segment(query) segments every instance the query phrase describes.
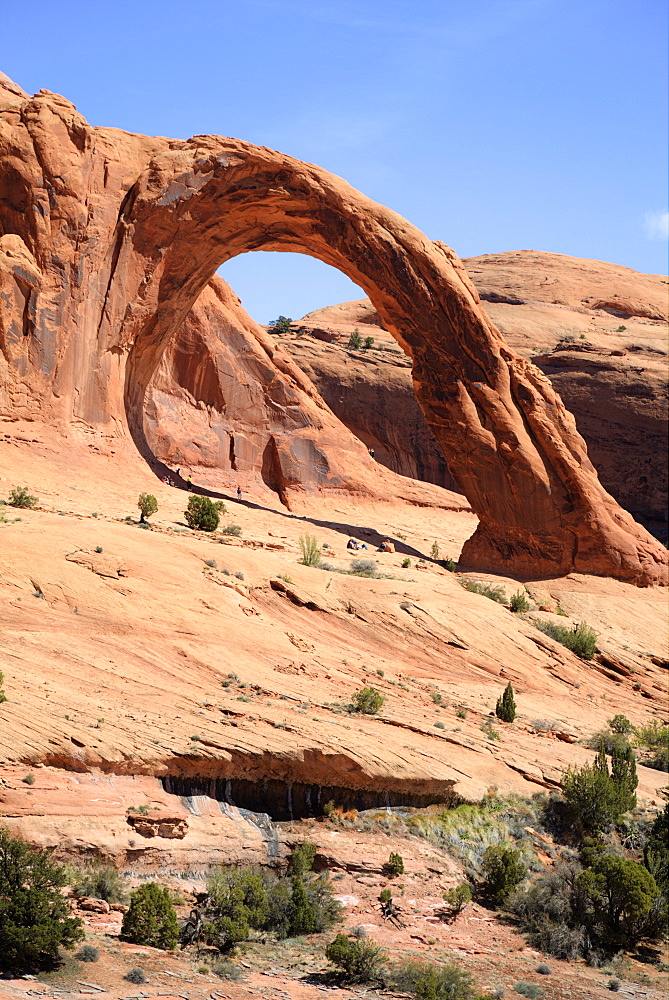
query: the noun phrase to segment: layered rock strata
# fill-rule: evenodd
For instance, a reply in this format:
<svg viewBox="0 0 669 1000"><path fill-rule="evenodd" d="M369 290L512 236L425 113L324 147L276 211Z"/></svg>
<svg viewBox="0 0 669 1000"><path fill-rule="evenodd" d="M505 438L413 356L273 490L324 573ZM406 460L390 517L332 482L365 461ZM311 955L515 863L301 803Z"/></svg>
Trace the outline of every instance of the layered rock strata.
<svg viewBox="0 0 669 1000"><path fill-rule="evenodd" d="M416 397L458 484L481 520L464 549L462 561L476 567L501 567L520 576L556 575L574 570L609 575L644 585L667 580L667 554L602 488L573 420L545 377L508 347L481 307L479 297L460 260L445 244L433 243L401 217L364 197L336 176L273 151L236 140L201 135L185 141L137 136L111 129L91 128L66 99L45 90L29 99L8 90L0 110L2 315L0 321L5 414L85 425L121 438L129 433L142 454L152 459L143 424L147 389L165 351L219 265L237 254L258 249L306 252L343 271L367 292L383 323L412 357Z"/></svg>

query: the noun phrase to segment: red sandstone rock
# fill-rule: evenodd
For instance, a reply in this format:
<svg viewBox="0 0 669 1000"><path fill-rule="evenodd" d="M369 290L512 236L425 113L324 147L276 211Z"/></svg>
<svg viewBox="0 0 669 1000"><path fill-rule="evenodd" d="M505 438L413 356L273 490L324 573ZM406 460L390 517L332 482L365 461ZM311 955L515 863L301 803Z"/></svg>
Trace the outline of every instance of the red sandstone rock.
<svg viewBox="0 0 669 1000"><path fill-rule="evenodd" d="M411 355L417 399L458 483L481 520L463 551L462 560L473 567L502 567L520 576L556 575L574 569L646 584L667 580L667 554L601 487L574 422L544 376L507 346L482 308L461 260L443 243L433 243L403 219L318 168L240 141L204 135L181 141L129 135L112 129L91 128L68 100L44 90L27 100L8 91L0 112L1 198L0 347L5 388L0 413L58 422L72 431L86 427L112 439L131 435L142 455L152 459L144 428L145 395L163 354L214 272L226 259L253 249L306 251L339 268L367 291L384 324ZM272 404L288 405L281 386L269 381Z"/></svg>

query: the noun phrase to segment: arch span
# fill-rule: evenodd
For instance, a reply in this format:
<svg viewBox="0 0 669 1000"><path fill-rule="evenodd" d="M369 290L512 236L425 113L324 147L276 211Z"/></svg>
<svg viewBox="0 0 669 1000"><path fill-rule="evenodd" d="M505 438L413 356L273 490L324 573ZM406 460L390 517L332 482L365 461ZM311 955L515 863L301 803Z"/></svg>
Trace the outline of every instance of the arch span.
<svg viewBox="0 0 669 1000"><path fill-rule="evenodd" d="M92 430L118 440L128 429L144 454L143 412L145 391L167 344L218 267L232 256L253 250L289 250L310 254L343 271L368 294L387 327L412 356L416 397L458 483L481 522L463 550L463 563L527 578L565 574L572 570L605 575L643 585L667 582L667 552L602 489L573 421L544 375L509 349L484 312L458 257L443 244L431 242L412 225L327 172L265 148L214 136L198 136L184 142L90 127L68 100L44 90L34 97L7 90L0 105L0 362L0 408L12 417L48 420L78 433Z"/></svg>
<svg viewBox="0 0 669 1000"><path fill-rule="evenodd" d="M387 327L412 357L416 396L457 482L481 521L465 548L461 560L472 568L495 569L522 577L561 575L573 570L608 575L642 584L662 580L664 551L602 488L572 419L545 376L509 349L483 310L459 258L444 244L431 242L405 219L366 198L334 175L275 152L233 140L197 136L178 151L156 159L137 183L125 224L132 249L145 260L142 293L124 327L131 345L125 376L125 400L129 428L143 450L143 396L162 351L217 268L230 257L253 250L284 250L310 254L341 270L365 290Z"/></svg>

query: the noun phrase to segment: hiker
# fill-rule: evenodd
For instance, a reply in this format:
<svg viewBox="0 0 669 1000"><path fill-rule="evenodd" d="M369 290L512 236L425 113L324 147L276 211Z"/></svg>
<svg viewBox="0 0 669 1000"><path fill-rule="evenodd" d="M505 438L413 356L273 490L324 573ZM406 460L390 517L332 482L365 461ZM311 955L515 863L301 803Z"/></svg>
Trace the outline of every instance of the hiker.
<svg viewBox="0 0 669 1000"><path fill-rule="evenodd" d="M369 454L372 459L375 459L375 451L373 448L369 448Z"/></svg>
<svg viewBox="0 0 669 1000"><path fill-rule="evenodd" d="M192 486L192 478L191 474L189 474L186 483L188 492L189 491L190 493Z"/></svg>
<svg viewBox="0 0 669 1000"><path fill-rule="evenodd" d="M242 490L240 486L237 486L236 495L237 493L237 500L240 501L242 500Z"/></svg>

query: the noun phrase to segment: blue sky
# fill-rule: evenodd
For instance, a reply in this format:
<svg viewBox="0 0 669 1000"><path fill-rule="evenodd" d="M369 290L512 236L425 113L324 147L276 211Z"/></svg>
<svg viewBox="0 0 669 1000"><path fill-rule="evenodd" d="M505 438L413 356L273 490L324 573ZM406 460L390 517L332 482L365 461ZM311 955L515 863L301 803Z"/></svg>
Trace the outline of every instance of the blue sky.
<svg viewBox="0 0 669 1000"><path fill-rule="evenodd" d="M666 273L667 182L667 5L665 0L363 0L161 0L117 0L112 4L36 0L29 6L5 3L2 10L3 60L0 68L31 93L43 87L66 95L93 124L183 138L204 132L235 136L316 163L340 175L369 196L407 217L431 238L444 240L462 256L522 249L544 250L615 262L643 271ZM363 295L345 276L304 255L253 253L232 259L221 269L256 320L266 322L281 313L297 318L314 308Z"/></svg>

